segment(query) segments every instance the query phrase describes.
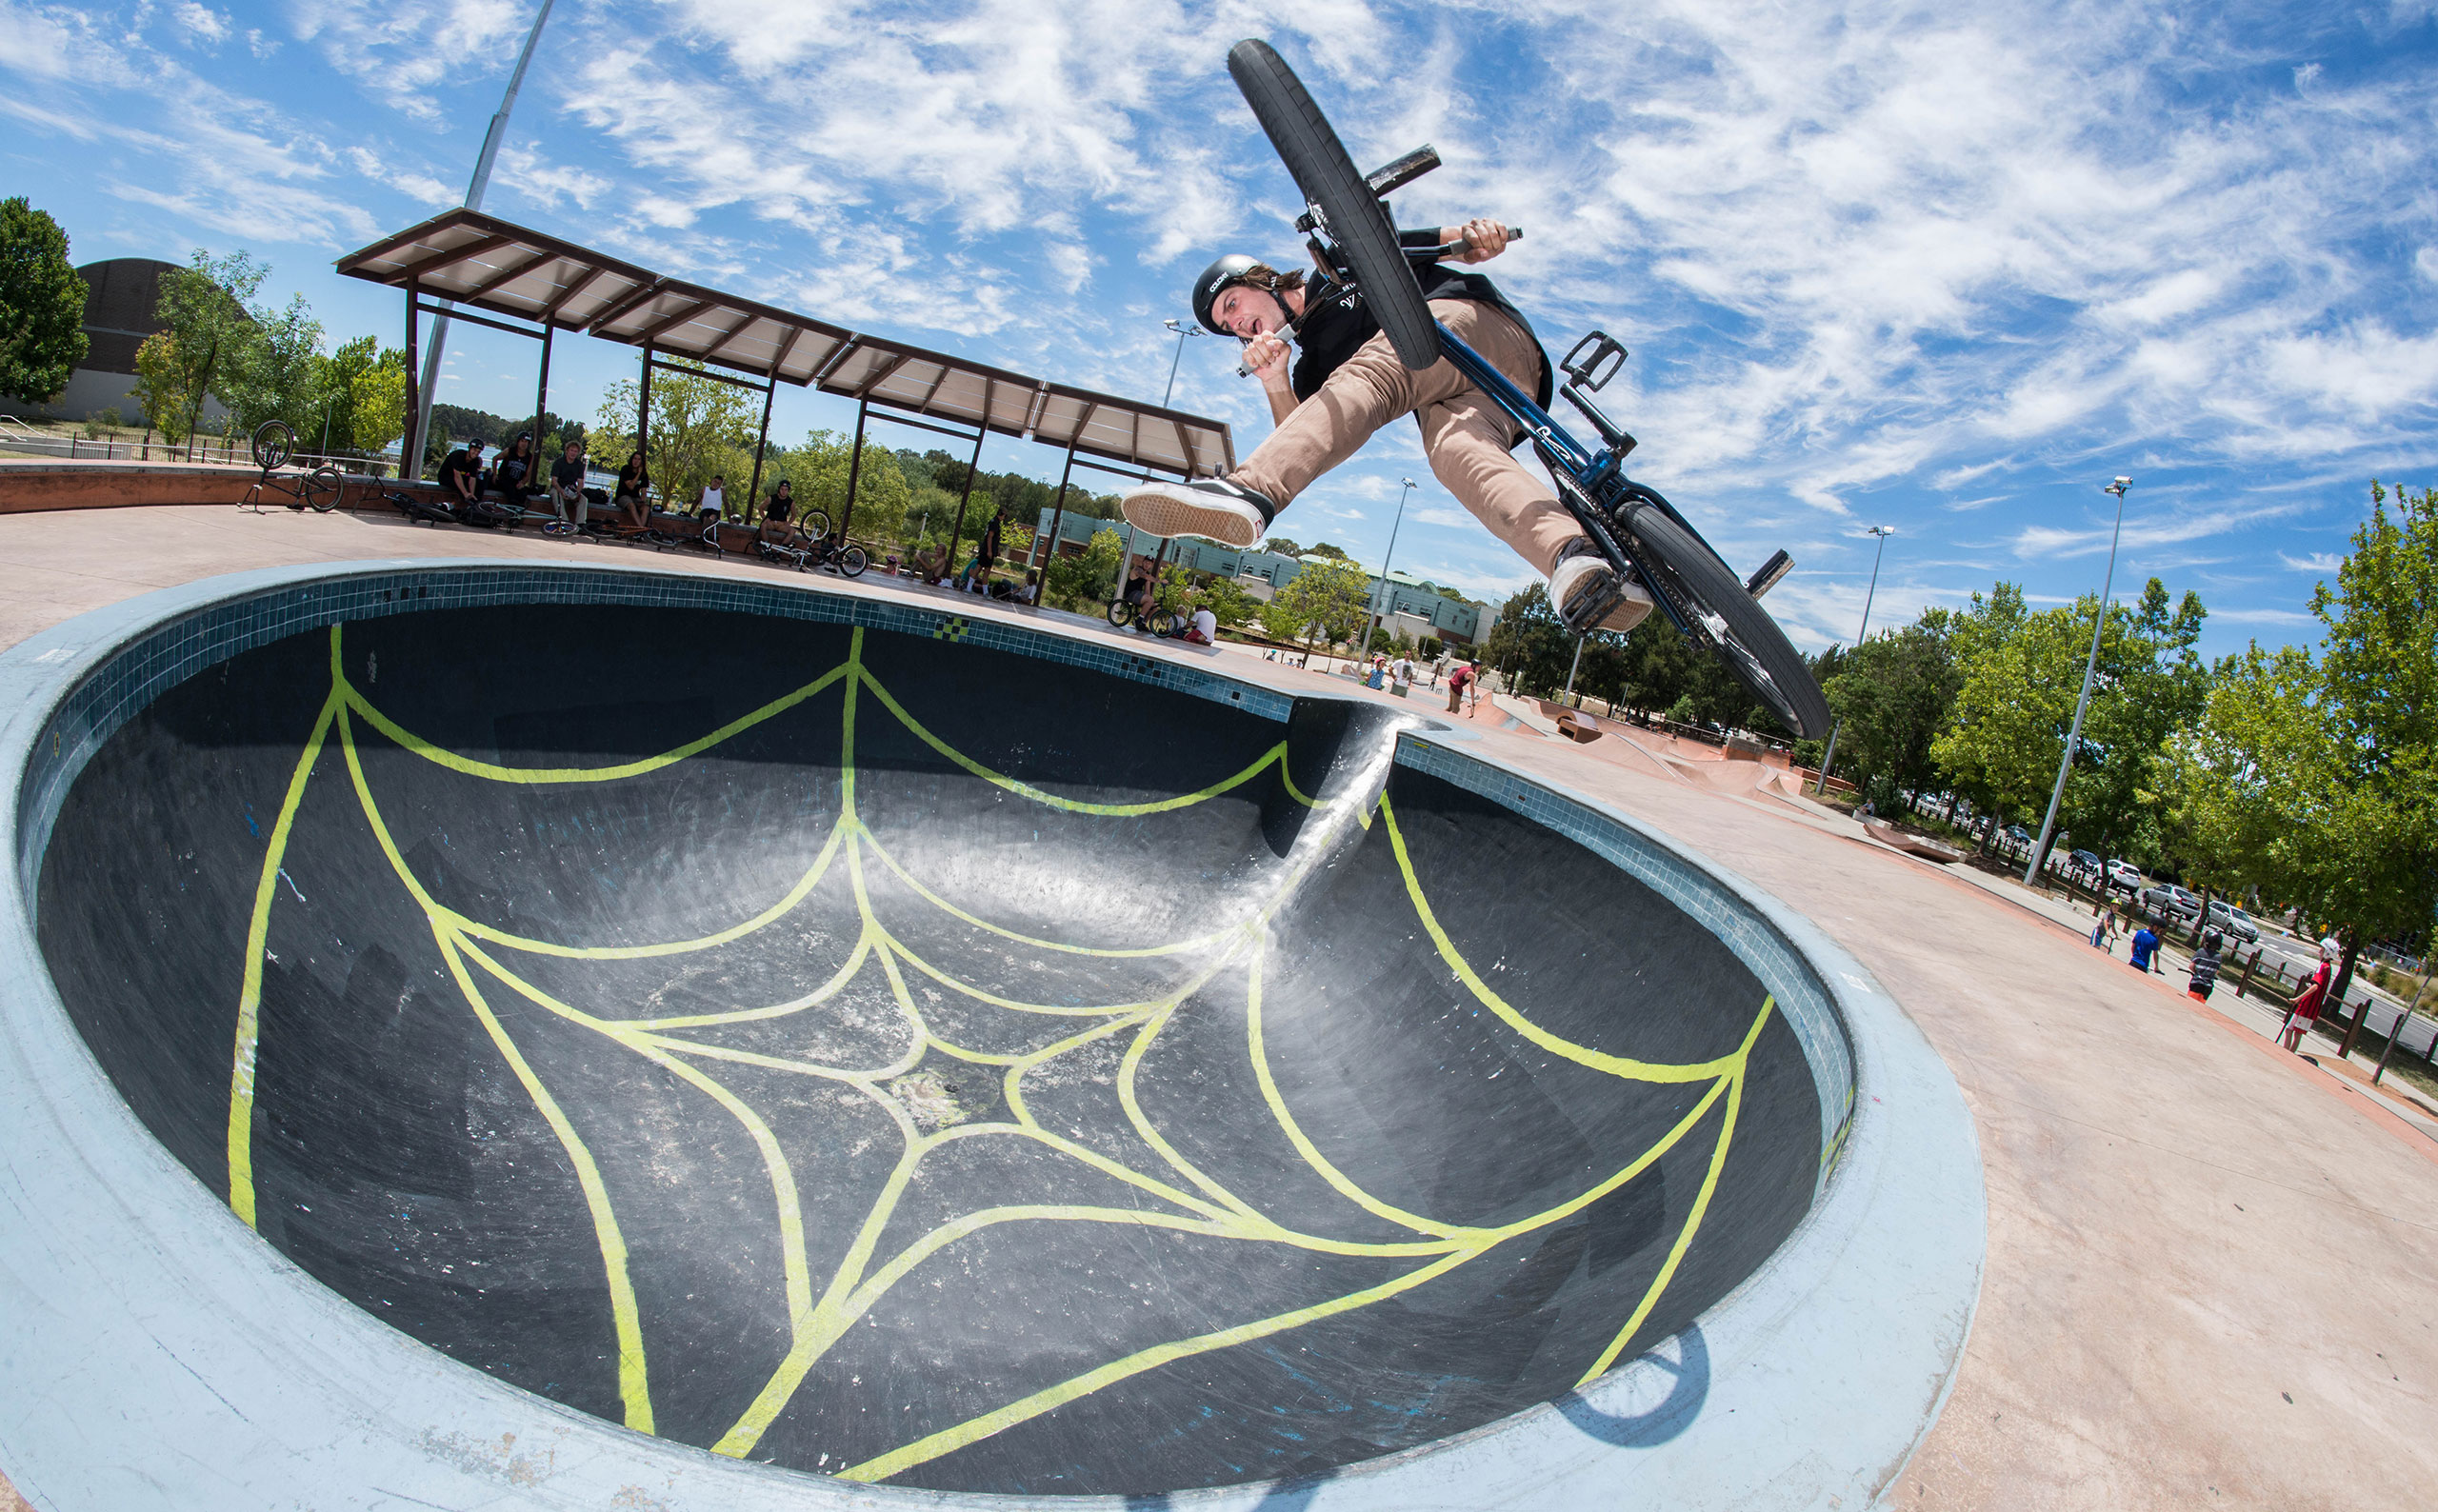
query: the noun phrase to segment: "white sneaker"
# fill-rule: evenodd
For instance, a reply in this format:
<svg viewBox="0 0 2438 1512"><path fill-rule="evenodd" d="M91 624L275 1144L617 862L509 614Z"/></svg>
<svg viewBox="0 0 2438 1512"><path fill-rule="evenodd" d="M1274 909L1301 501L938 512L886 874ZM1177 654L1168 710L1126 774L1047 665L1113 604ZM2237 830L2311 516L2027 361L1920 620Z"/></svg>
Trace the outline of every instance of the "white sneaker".
<svg viewBox="0 0 2438 1512"><path fill-rule="evenodd" d="M1618 574L1588 538L1579 538L1561 550L1560 559L1549 576L1548 597L1562 618L1571 624L1569 607L1618 585ZM1638 582L1628 580L1622 584L1622 596L1601 622L1597 628L1620 632L1629 630L1647 617L1654 604L1649 594Z"/></svg>
<svg viewBox="0 0 2438 1512"><path fill-rule="evenodd" d="M1264 495L1221 478L1177 482L1162 480L1144 483L1126 493L1121 506L1125 520L1136 529L1160 537L1196 536L1236 548L1250 548L1262 540L1278 508Z"/></svg>

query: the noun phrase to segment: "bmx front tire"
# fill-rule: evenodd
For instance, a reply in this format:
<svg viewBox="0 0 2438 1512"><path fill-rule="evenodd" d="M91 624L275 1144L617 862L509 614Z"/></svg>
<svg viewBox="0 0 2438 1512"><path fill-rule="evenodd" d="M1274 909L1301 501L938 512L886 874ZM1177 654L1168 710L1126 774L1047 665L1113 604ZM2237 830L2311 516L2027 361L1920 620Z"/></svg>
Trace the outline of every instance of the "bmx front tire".
<svg viewBox="0 0 2438 1512"><path fill-rule="evenodd" d="M1266 42L1246 38L1229 51L1229 70L1307 200L1321 210L1332 239L1352 269L1367 306L1407 368L1417 371L1432 367L1442 355L1437 328L1386 209L1292 70Z"/></svg>

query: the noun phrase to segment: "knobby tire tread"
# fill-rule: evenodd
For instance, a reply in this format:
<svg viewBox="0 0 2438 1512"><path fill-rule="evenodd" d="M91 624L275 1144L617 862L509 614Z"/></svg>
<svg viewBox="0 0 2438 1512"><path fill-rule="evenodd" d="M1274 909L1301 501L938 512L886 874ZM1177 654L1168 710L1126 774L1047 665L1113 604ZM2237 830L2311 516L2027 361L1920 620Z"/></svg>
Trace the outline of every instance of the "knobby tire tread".
<svg viewBox="0 0 2438 1512"><path fill-rule="evenodd" d="M1746 591L1741 581L1698 537L1675 522L1657 505L1644 505L1632 512L1627 528L1662 567L1676 576L1698 607L1720 616L1740 647L1757 661L1778 691L1758 685L1731 655L1722 658L1748 688L1802 737L1817 740L1826 736L1830 718L1826 701L1806 665L1770 615Z"/></svg>
<svg viewBox="0 0 2438 1512"><path fill-rule="evenodd" d="M1249 38L1230 49L1229 66L1237 85L1307 200L1320 208L1343 255L1352 266L1367 305L1407 368L1422 371L1441 359L1437 328L1384 205L1372 193L1336 134L1288 65L1265 42Z"/></svg>

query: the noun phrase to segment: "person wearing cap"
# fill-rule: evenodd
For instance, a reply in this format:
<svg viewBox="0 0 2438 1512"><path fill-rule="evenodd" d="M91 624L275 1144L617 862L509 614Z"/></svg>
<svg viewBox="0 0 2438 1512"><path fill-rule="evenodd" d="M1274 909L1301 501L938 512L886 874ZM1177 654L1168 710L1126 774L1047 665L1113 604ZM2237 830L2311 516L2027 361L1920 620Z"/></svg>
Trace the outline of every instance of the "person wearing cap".
<svg viewBox="0 0 2438 1512"><path fill-rule="evenodd" d="M1244 365L1263 385L1278 428L1234 471L1222 478L1147 481L1125 495L1122 511L1134 528L1161 536L1196 535L1242 549L1260 542L1280 511L1322 474L1351 457L1378 429L1404 414L1414 414L1432 470L1446 487L1497 537L1546 577L1551 605L1568 620L1611 591L1621 594L1598 627L1628 630L1649 612L1652 601L1639 584L1624 581L1556 499L1549 483L1512 455L1525 437L1510 418L1444 358L1420 373L1406 368L1356 292L1233 253L1206 268L1192 289L1193 311L1206 328L1245 342ZM1442 261L1416 268L1431 315L1546 408L1551 397L1551 368L1529 326L1486 277L1456 272ZM1401 232L1409 248L1466 244L1447 260L1476 265L1501 253L1512 234L1495 220L1474 219L1457 227Z"/></svg>
<svg viewBox="0 0 2438 1512"><path fill-rule="evenodd" d="M480 494L484 443L475 438L448 453L439 467L437 479L442 490L444 503L451 509L458 509L476 501Z"/></svg>
<svg viewBox="0 0 2438 1512"><path fill-rule="evenodd" d="M2297 997L2280 1031L2280 1043L2288 1051L2298 1051L2300 1044L2315 1026L2327 998L2339 944L2330 936L2319 942L2319 963L2308 983Z"/></svg>

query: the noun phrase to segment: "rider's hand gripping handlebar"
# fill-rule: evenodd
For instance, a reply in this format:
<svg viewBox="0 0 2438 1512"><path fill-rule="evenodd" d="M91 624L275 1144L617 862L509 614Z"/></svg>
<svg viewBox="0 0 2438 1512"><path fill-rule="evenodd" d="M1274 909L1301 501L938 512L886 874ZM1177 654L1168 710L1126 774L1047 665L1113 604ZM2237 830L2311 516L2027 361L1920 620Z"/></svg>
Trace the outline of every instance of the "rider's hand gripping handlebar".
<svg viewBox="0 0 2438 1512"><path fill-rule="evenodd" d="M1434 262L1471 249L1473 245L1469 238L1461 238L1442 245L1406 249L1409 258L1420 262ZM1306 316L1292 316L1279 330L1269 333L1292 343ZM1506 231L1509 242L1522 240L1525 231L1522 227L1507 227ZM1240 361L1236 369L1239 377L1252 376L1254 370L1250 365ZM1400 166L1392 164L1380 174L1388 174ZM1412 155L1418 157L1432 150L1427 148ZM1429 166L1436 166L1435 156Z"/></svg>

